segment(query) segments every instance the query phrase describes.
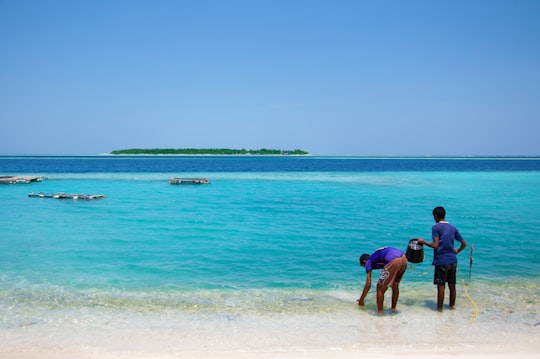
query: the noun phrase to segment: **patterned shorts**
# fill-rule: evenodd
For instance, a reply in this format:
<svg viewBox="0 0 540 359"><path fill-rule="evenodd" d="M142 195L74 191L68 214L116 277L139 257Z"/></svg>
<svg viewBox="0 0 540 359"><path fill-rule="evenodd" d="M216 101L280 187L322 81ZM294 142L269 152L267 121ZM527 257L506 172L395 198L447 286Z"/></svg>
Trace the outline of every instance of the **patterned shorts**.
<svg viewBox="0 0 540 359"><path fill-rule="evenodd" d="M406 270L408 263L405 255L397 258L388 263L381 271L378 282L379 286L390 287L395 284L400 282Z"/></svg>

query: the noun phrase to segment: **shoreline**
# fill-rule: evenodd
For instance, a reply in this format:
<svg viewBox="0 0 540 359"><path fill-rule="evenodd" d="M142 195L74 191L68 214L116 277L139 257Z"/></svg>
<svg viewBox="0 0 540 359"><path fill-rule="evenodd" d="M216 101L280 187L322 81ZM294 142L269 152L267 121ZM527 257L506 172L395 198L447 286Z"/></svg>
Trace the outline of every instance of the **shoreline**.
<svg viewBox="0 0 540 359"><path fill-rule="evenodd" d="M45 313L53 313L46 320L39 313L18 322L4 323L0 326L0 358L21 359L48 358L123 358L138 359L161 358L258 358L262 359L285 358L371 358L375 356L385 358L400 356L415 358L501 358L519 354L520 358L537 358L540 326L536 321L523 319L523 313L506 309L502 312L493 308L483 307L479 316L474 318L473 307L461 297L455 310L436 311L432 299L419 304L400 299L397 314L376 315L376 305L371 301L363 309L352 303L337 311L327 311L323 308L313 308L312 312L295 313L287 312L267 312L250 309L239 311L224 302L223 309L214 311L182 310L169 309L158 312L147 312L114 308L96 311L88 306L68 311L64 308L47 309ZM531 317L538 317L537 307L532 302L528 310Z"/></svg>

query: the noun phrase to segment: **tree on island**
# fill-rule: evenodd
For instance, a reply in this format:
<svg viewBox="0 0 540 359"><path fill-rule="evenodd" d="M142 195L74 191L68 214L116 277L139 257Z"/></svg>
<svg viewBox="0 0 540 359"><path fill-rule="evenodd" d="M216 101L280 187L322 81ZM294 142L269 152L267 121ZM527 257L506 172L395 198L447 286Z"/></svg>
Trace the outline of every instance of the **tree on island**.
<svg viewBox="0 0 540 359"><path fill-rule="evenodd" d="M300 149L290 150L266 149L251 150L241 149L237 149L217 148L213 149L209 148L200 148L202 149L192 148L175 149L169 148L159 149L142 149L135 148L131 149L114 150L109 153L113 155L308 155L309 153Z"/></svg>

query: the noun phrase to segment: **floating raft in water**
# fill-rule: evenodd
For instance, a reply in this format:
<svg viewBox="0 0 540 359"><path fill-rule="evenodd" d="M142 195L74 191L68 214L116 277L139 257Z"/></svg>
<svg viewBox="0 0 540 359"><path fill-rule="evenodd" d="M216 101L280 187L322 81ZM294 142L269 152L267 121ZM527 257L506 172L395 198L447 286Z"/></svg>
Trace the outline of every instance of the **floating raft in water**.
<svg viewBox="0 0 540 359"><path fill-rule="evenodd" d="M41 192L39 193L32 193L28 194L28 197L35 198L44 198L67 199L74 199L89 200L105 198L105 196L100 194L79 194L57 193L47 193Z"/></svg>
<svg viewBox="0 0 540 359"><path fill-rule="evenodd" d="M210 182L208 179L204 178L186 178L172 177L168 180L170 184L191 184L195 185L204 184L209 184Z"/></svg>
<svg viewBox="0 0 540 359"><path fill-rule="evenodd" d="M23 183L40 182L44 180L45 178L41 176L0 176L0 184L16 184Z"/></svg>

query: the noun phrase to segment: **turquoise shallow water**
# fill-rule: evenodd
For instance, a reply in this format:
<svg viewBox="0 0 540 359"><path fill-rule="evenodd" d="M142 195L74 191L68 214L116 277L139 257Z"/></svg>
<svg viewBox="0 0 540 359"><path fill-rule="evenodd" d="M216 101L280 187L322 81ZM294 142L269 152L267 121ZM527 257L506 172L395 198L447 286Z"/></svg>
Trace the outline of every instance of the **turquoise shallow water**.
<svg viewBox="0 0 540 359"><path fill-rule="evenodd" d="M210 323L252 312L267 319L276 314L288 313L318 315L353 310L364 281L364 273L358 264L358 255L387 245L405 249L409 239L419 236L430 239L432 222L431 209L442 204L447 210L447 219L458 227L468 243L474 247L472 268L468 250L459 255L459 282L468 285L470 293L486 318L495 318L530 327L538 323L539 257L540 219L535 215L540 209L540 171L391 171L274 171L153 172L149 171L115 172L75 171L40 172L49 179L39 183L0 186L2 205L0 248L0 302L5 309L0 320L2 329L26 327L39 324L60 327L67 322L89 328L108 318L126 315L135 321L141 313L156 315L169 325L180 312ZM432 284L431 254L427 249L425 262L412 266L403 280L399 309L419 319L434 306L435 290ZM30 192L55 192L104 194L107 198L91 201L28 198ZM205 176L212 182L208 186L169 186L167 178L180 175L187 177ZM477 315L460 285L458 302L467 308L460 320L466 322ZM367 312L375 310L375 300L370 293Z"/></svg>
<svg viewBox="0 0 540 359"><path fill-rule="evenodd" d="M10 208L3 216L1 248L4 258L1 265L5 280L21 278L32 283L84 288L108 287L143 290L199 288L349 288L358 284L358 255L388 244L405 250L409 238L430 237L432 207L441 204L448 209L448 220L455 224L475 250L472 270L475 278L495 281L537 277L540 272L538 237L540 221L527 213L534 213L540 208L539 173L402 173L315 173L213 174L210 186L171 186L164 174L92 174L50 175L46 182L0 187L5 208ZM105 200L79 201L27 198L28 192L105 193ZM462 272L470 266L467 251L459 255ZM430 250L426 249L427 261L417 266L422 270L430 270Z"/></svg>

